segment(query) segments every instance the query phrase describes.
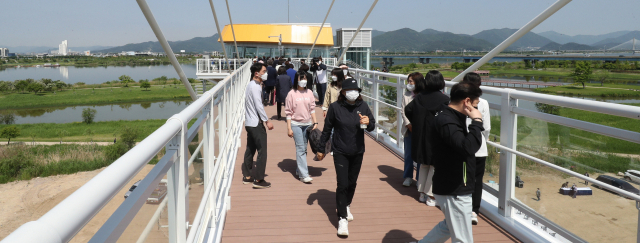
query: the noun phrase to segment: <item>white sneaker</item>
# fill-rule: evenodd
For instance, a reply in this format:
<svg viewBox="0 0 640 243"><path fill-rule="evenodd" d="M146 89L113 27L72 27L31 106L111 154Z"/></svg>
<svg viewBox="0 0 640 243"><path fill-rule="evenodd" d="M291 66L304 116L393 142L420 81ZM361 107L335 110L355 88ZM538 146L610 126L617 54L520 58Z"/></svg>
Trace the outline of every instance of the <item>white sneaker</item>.
<svg viewBox="0 0 640 243"><path fill-rule="evenodd" d="M436 206L436 202L435 199L432 198L427 196L426 205L431 206Z"/></svg>
<svg viewBox="0 0 640 243"><path fill-rule="evenodd" d="M348 230L348 223L347 219L343 218L341 218L339 222L339 225L337 233L340 236L347 236L349 235Z"/></svg>
<svg viewBox="0 0 640 243"><path fill-rule="evenodd" d="M471 217L472 225L477 225L478 223L478 221L477 214L474 212L473 211Z"/></svg>
<svg viewBox="0 0 640 243"><path fill-rule="evenodd" d="M350 206L347 206L347 221L353 221L354 219L354 218L350 211Z"/></svg>
<svg viewBox="0 0 640 243"><path fill-rule="evenodd" d="M403 183L403 186L408 187L411 185L412 178L408 178L410 177L406 178L405 179Z"/></svg>
<svg viewBox="0 0 640 243"><path fill-rule="evenodd" d="M307 178L301 178L300 181L305 183L309 183L314 180L310 177L305 177Z"/></svg>
<svg viewBox="0 0 640 243"><path fill-rule="evenodd" d="M420 193L419 202L424 203L426 202L428 196L424 193Z"/></svg>

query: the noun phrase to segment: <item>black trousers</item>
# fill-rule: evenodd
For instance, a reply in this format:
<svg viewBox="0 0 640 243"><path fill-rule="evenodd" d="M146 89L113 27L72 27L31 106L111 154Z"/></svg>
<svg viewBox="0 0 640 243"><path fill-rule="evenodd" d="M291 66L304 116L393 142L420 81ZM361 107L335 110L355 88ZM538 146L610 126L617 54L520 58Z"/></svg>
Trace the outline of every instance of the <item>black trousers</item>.
<svg viewBox="0 0 640 243"><path fill-rule="evenodd" d="M363 154L351 155L345 155L334 151L334 166L335 164L337 182L336 197L337 211L338 217L345 218L347 217L347 207L351 204L355 191L358 177L361 167L363 159Z"/></svg>
<svg viewBox="0 0 640 243"><path fill-rule="evenodd" d="M315 85L317 86L316 87L319 99L320 104L324 104L324 98L327 87L327 83L319 83Z"/></svg>
<svg viewBox="0 0 640 243"><path fill-rule="evenodd" d="M281 117L281 112L282 106L284 102L277 102L277 117L279 120L282 116Z"/></svg>
<svg viewBox="0 0 640 243"><path fill-rule="evenodd" d="M275 86L265 86L264 88L263 99L269 103L269 104L273 104L275 98L274 95Z"/></svg>
<svg viewBox="0 0 640 243"><path fill-rule="evenodd" d="M476 157L475 185L475 189L472 195L472 211L478 215L481 202L483 186L483 176L485 171L486 157Z"/></svg>
<svg viewBox="0 0 640 243"><path fill-rule="evenodd" d="M242 172L244 177L251 177L256 180L263 180L265 174L267 155L267 136L266 129L261 121L257 127L251 127L245 126L247 133L247 141L246 150L244 156L244 161L242 167ZM256 152L257 149L258 154L257 159L254 166L253 158Z"/></svg>

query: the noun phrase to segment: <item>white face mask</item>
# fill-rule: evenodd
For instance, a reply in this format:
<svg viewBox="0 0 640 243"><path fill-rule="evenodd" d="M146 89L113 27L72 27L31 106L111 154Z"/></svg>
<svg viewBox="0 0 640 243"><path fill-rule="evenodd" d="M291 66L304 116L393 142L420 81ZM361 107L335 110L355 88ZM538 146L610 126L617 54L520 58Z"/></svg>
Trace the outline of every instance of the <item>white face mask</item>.
<svg viewBox="0 0 640 243"><path fill-rule="evenodd" d="M298 82L298 86L301 87L302 87L306 88L307 84L307 80L299 80Z"/></svg>
<svg viewBox="0 0 640 243"><path fill-rule="evenodd" d="M268 73L266 71L261 77L262 81L266 81L268 77Z"/></svg>
<svg viewBox="0 0 640 243"><path fill-rule="evenodd" d="M337 76L333 76L331 77L332 81L337 81L338 80Z"/></svg>
<svg viewBox="0 0 640 243"><path fill-rule="evenodd" d="M407 84L407 87L406 87L408 91L414 91L415 89L415 85L411 84Z"/></svg>
<svg viewBox="0 0 640 243"><path fill-rule="evenodd" d="M356 90L348 90L350 91L346 91L345 96L347 99L348 100L351 102L355 101L359 96L360 95L358 91Z"/></svg>
<svg viewBox="0 0 640 243"><path fill-rule="evenodd" d="M322 61L320 61L319 60L318 65L322 64Z"/></svg>
<svg viewBox="0 0 640 243"><path fill-rule="evenodd" d="M348 74L348 70L346 69L344 69L342 70L344 75L347 76Z"/></svg>

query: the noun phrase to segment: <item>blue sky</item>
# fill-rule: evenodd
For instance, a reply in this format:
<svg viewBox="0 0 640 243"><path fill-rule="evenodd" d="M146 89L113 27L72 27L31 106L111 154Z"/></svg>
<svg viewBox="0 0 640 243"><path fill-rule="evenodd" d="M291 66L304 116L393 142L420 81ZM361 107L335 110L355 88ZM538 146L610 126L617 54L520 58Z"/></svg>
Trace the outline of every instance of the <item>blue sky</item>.
<svg viewBox="0 0 640 243"><path fill-rule="evenodd" d="M99 45L112 46L156 40L135 0L110 0L106 1L84 0L20 0L16 1L3 1L0 22L0 46L57 46L62 40L67 39L70 47ZM473 34L483 30L497 28L519 28L552 4L553 0L380 0L364 26L385 31L408 27L418 31L428 28L456 33ZM624 30L640 30L640 0L575 0L538 27L533 32L553 30L567 35L586 34L601 34ZM168 40L184 40L199 36L210 36L217 32L208 0L148 0L149 5ZM278 23L287 22L287 0L229 0L233 23ZM327 22L331 23L334 30L341 27L357 27L374 0L337 0ZM290 0L290 22L322 22L331 0ZM221 27L229 23L224 0L214 0Z"/></svg>

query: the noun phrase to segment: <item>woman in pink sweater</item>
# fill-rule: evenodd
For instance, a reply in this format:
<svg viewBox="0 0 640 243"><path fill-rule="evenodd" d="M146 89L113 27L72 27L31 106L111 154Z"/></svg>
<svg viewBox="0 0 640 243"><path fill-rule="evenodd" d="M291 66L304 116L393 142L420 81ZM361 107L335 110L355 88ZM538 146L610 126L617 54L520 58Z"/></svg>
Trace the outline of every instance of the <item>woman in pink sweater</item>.
<svg viewBox="0 0 640 243"><path fill-rule="evenodd" d="M285 111L287 122L288 132L288 136L294 138L296 149L296 153L297 169L296 173L301 181L309 184L312 180L308 173L307 160L307 129L315 129L318 123L315 114L315 99L311 89L313 84L307 80L306 72L302 71L298 71L295 76L292 90L288 94L285 101Z"/></svg>

